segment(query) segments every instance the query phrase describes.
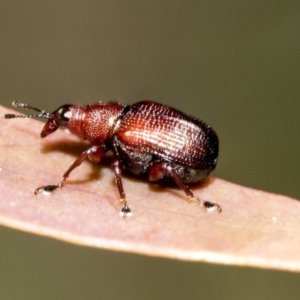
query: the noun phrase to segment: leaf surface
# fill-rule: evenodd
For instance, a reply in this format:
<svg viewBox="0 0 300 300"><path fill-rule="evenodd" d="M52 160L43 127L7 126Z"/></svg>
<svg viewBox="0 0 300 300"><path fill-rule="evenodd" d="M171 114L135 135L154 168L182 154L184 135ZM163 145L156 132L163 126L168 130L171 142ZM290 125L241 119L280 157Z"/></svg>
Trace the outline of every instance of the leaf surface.
<svg viewBox="0 0 300 300"><path fill-rule="evenodd" d="M86 160L80 167L73 171L65 186L50 196L34 195L34 189L40 186L59 182L63 175L74 159L89 146L66 132L59 130L45 139L39 137L44 123L30 119L16 119L10 120L0 119L1 124L0 137L0 224L13 228L82 245L177 259L287 270L300 271L300 205L297 200L240 186L212 177L203 184L192 187L195 195L209 201L216 201L224 207L222 213L208 211L196 203L188 203L182 190L169 186L154 185L136 178L124 176L124 188L133 213L131 217L123 218L119 216L121 206L108 158L99 166ZM0 114L13 112L0 106Z"/></svg>

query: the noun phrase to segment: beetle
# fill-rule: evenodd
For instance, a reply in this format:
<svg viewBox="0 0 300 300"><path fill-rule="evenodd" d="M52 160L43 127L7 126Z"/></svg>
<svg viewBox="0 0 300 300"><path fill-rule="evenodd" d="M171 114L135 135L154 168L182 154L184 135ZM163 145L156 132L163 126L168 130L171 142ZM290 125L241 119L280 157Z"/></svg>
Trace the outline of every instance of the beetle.
<svg viewBox="0 0 300 300"><path fill-rule="evenodd" d="M189 200L193 200L208 209L215 208L221 213L222 207L218 204L195 197L188 184L204 181L215 168L218 160L219 144L217 135L211 127L202 121L171 107L151 101L145 100L128 106L117 102L99 102L94 104L83 106L69 104L63 105L51 113L44 111L22 102L14 101L13 106L35 111L39 114L29 115L6 114L2 117L6 119L21 118L46 118L47 122L42 129L41 136L43 138L54 132L60 127L65 128L75 135L88 141L91 146L81 154L71 165L63 175L62 180L57 184L38 187L34 193L44 192L49 194L55 190L62 187L72 171L77 167L87 158L98 164L109 149L113 152L113 159L112 166L120 198L123 204L120 214L124 216L130 214L131 210L125 197L122 180L122 171L126 170L136 175L147 174L149 181L157 181L163 179L172 179L185 193Z"/></svg>

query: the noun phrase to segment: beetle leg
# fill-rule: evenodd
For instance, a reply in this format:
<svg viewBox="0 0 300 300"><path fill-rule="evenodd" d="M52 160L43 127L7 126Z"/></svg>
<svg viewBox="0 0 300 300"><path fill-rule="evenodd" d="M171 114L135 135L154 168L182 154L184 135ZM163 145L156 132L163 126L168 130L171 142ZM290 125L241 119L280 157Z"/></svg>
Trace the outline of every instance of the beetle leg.
<svg viewBox="0 0 300 300"><path fill-rule="evenodd" d="M122 181L122 170L123 168L121 160L119 158L115 157L113 162L112 167L114 171L115 175L115 179L118 189L120 197L120 202L124 202L124 205L122 209L121 210L120 215L124 217L127 215L131 215L131 210L125 198L125 194Z"/></svg>
<svg viewBox="0 0 300 300"><path fill-rule="evenodd" d="M185 192L189 199L194 200L200 204L201 205L208 209L210 208L214 208L214 207L220 212L222 211L222 207L218 204L213 202L202 200L204 199L194 197L193 193L192 192L185 184L180 178L170 165L167 165L166 168L178 186Z"/></svg>
<svg viewBox="0 0 300 300"><path fill-rule="evenodd" d="M189 200L192 200L197 202L208 209L210 208L214 208L214 207L220 212L222 211L222 207L218 204L213 202L206 201L200 198L196 198L193 193L190 189L181 179L176 172L169 164L165 163L157 163L152 166L149 171L149 177L150 181L153 181L161 179L166 175L170 175L177 185L184 191L187 196Z"/></svg>
<svg viewBox="0 0 300 300"><path fill-rule="evenodd" d="M55 190L62 187L64 183L69 176L72 171L77 167L80 166L83 161L88 157L91 161L95 162L99 162L104 155L105 154L105 150L103 146L92 146L92 147L85 151L75 160L73 162L66 172L63 175L63 179L57 184L53 185L49 185L38 187L34 192L36 196L39 192L42 192L46 194L50 194Z"/></svg>

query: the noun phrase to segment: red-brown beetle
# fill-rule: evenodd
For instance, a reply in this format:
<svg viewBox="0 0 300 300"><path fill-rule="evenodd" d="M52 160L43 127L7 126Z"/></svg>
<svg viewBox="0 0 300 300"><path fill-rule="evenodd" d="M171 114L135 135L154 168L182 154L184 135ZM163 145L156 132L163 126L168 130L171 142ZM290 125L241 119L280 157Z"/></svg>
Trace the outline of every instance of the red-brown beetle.
<svg viewBox="0 0 300 300"><path fill-rule="evenodd" d="M112 167L114 171L120 199L125 203L120 213L124 216L131 212L128 203L125 199L125 195L122 182L122 169L127 170L136 175L147 174L151 182L166 178L172 178L175 182L186 194L188 198L197 202L207 208L216 208L220 213L222 209L219 204L196 198L186 184L200 182L206 179L211 171L215 169L218 158L218 137L210 126L199 120L167 106L150 101L143 101L130 105L123 105L117 102L99 103L85 106L69 105L63 105L53 112L48 113L24 103L14 101L13 106L38 111L36 115L25 115L7 114L2 117L7 119L16 118L44 118L48 119L41 133L42 138L54 132L60 127L67 128L74 134L88 141L92 145L75 160L64 174L62 179L58 184L39 187L35 190L35 194L41 191L50 193L64 184L71 172L87 158L97 164L109 149L114 155Z"/></svg>

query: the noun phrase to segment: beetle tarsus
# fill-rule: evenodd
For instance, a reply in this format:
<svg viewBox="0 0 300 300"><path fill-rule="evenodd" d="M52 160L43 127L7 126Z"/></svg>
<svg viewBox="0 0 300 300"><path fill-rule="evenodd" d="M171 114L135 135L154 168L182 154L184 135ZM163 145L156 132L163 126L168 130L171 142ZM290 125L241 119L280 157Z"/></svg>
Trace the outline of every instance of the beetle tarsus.
<svg viewBox="0 0 300 300"><path fill-rule="evenodd" d="M36 189L35 188L34 194L36 195L41 192L44 194L49 195L54 191L62 186L60 185L62 184L59 184L55 185L49 185L40 187Z"/></svg>
<svg viewBox="0 0 300 300"><path fill-rule="evenodd" d="M200 198L194 198L199 204L203 206L208 210L214 208L216 208L218 212L222 212L222 206L216 203L208 201L203 200Z"/></svg>
<svg viewBox="0 0 300 300"><path fill-rule="evenodd" d="M208 209L215 208L219 211L217 212L222 212L222 208L219 204L207 201L204 201L203 206Z"/></svg>
<svg viewBox="0 0 300 300"><path fill-rule="evenodd" d="M126 204L121 210L120 215L124 217L129 216L133 215L132 214L130 207Z"/></svg>

